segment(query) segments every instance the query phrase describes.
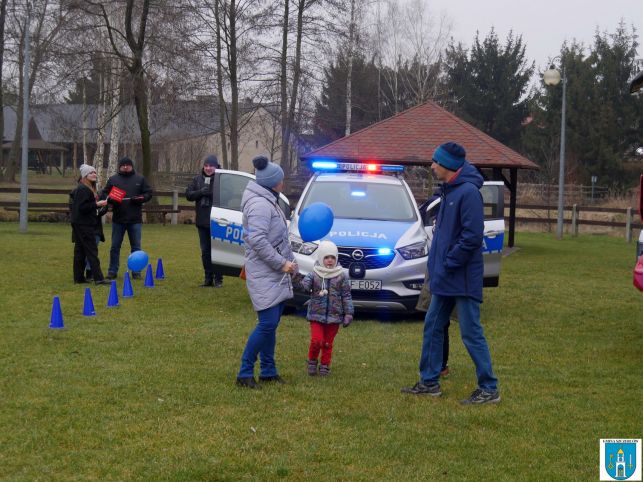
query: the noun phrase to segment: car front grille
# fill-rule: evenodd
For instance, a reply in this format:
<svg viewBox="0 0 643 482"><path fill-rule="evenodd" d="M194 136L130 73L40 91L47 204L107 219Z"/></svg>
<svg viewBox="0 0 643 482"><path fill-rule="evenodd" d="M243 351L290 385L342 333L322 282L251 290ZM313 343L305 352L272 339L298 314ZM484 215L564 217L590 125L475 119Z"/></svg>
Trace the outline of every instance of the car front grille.
<svg viewBox="0 0 643 482"><path fill-rule="evenodd" d="M351 264L355 262L363 263L365 269L377 269L386 267L390 265L395 256L395 251L393 250L388 254L380 254L378 248L341 247L339 247L339 262L342 267L349 269Z"/></svg>

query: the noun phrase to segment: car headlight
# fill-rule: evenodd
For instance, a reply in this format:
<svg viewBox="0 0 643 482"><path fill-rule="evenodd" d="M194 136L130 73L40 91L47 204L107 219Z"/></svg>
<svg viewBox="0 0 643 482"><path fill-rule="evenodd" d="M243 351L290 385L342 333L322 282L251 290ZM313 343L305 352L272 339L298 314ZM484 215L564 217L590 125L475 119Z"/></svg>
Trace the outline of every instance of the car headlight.
<svg viewBox="0 0 643 482"><path fill-rule="evenodd" d="M309 255L313 253L317 249L318 245L314 243L310 242L304 242L300 237L293 234L289 234L289 239L292 251L298 254Z"/></svg>
<svg viewBox="0 0 643 482"><path fill-rule="evenodd" d="M428 245L426 241L423 241L415 243L396 249L405 260L420 258L428 255Z"/></svg>

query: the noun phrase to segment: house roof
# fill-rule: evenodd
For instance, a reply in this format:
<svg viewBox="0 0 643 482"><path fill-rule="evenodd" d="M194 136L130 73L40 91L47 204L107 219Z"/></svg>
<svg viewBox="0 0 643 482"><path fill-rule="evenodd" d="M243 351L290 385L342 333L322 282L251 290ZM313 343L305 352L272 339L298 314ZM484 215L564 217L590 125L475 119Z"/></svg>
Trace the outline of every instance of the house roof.
<svg viewBox="0 0 643 482"><path fill-rule="evenodd" d="M68 151L65 147L49 143L40 139L29 139L28 144L28 149L31 150L56 151ZM9 150L12 146L12 142L7 142L2 145L2 150Z"/></svg>
<svg viewBox="0 0 643 482"><path fill-rule="evenodd" d="M433 151L443 142L454 141L464 146L467 153L467 160L481 168L501 168L540 169L536 164L433 102L429 101L393 116L301 156L303 161L325 158L348 161L366 160L411 165L431 164Z"/></svg>

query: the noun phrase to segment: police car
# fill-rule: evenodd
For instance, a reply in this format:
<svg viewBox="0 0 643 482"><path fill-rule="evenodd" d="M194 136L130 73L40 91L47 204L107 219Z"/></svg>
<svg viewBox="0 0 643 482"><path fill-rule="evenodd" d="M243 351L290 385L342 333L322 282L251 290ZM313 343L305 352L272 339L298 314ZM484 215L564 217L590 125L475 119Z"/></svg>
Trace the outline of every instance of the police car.
<svg viewBox="0 0 643 482"><path fill-rule="evenodd" d="M439 199L419 209L409 187L402 177L404 166L369 163L342 163L331 161L314 161L311 166L314 171L292 215L286 198L282 195L279 203L289 221L289 235L292 248L301 273L305 275L312 270L316 257L317 242L303 242L299 235L298 224L300 213L313 202L324 202L332 208L335 222L325 239L331 240L338 246L339 262L345 269L351 282L353 301L357 310L370 311L414 312L424 280L433 224L439 208ZM215 174L215 198L211 213L212 259L215 268L228 275L238 275L243 262L241 197L247 184L255 176L237 171L217 170ZM485 182L481 190L485 206L484 273L486 286L497 286L500 272L500 263L504 233L503 183L499 181ZM295 298L289 301L290 305L303 306L308 300L307 294L295 292Z"/></svg>

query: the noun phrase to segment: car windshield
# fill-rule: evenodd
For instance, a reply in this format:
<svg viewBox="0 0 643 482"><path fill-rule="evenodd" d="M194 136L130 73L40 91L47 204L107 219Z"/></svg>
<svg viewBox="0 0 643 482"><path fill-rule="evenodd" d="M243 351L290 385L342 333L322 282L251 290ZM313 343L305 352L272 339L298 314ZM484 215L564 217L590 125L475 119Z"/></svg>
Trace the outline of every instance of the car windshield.
<svg viewBox="0 0 643 482"><path fill-rule="evenodd" d="M302 209L315 202L324 202L331 207L336 218L412 222L416 220L416 215L412 200L402 184L388 184L368 182L330 182L317 182L312 184L302 205Z"/></svg>

